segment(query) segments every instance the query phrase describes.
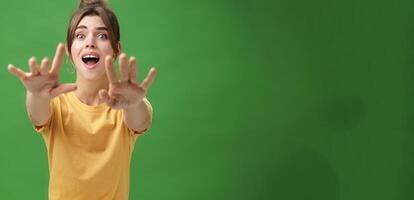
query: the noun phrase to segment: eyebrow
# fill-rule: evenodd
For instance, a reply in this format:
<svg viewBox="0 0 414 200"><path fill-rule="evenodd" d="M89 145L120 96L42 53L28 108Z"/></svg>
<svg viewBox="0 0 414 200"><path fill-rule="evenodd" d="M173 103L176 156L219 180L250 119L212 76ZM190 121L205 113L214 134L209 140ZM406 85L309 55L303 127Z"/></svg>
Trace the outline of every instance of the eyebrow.
<svg viewBox="0 0 414 200"><path fill-rule="evenodd" d="M97 27L94 29L99 30L103 30L107 31L108 29L105 27ZM76 30L79 29L88 29L86 26L82 25L81 25L77 27Z"/></svg>

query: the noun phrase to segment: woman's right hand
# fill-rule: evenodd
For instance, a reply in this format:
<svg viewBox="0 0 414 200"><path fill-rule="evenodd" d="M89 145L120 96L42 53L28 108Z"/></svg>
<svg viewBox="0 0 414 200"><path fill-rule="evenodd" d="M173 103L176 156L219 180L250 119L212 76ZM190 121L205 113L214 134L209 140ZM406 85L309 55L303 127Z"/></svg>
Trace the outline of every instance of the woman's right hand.
<svg viewBox="0 0 414 200"><path fill-rule="evenodd" d="M52 63L52 67L50 70L49 63L49 58L44 58L39 66L34 57L29 59L29 63L30 72L27 73L11 64L8 65L9 72L19 78L23 84L26 88L28 92L35 96L51 99L63 93L69 92L77 89L75 84L59 84L58 79L64 57L65 49L64 45L61 42L57 47L55 56Z"/></svg>

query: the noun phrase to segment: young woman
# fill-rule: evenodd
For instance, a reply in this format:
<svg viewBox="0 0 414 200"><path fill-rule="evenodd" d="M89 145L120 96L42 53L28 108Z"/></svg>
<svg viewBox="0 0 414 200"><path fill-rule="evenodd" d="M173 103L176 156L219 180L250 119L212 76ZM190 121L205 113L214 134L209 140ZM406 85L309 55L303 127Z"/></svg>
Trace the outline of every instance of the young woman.
<svg viewBox="0 0 414 200"><path fill-rule="evenodd" d="M70 21L67 33L67 52L76 70L76 84L59 84L58 79L65 51L63 43L58 45L51 67L48 59L44 58L39 66L34 57L29 59L30 72L26 72L10 64L8 68L11 73L20 79L27 90L26 104L29 117L33 124L36 131L40 133L47 147L50 174L49 181L49 199L70 200L114 199L119 200L128 199L130 162L131 156L137 137L150 127L152 118L152 108L145 96L157 72L152 68L143 82L137 83L137 68L136 60L133 56L128 61L126 55L121 50L119 27L115 14L106 6L105 2L98 0L82 0L78 9L73 15ZM120 77L119 81L112 62L119 57Z"/></svg>

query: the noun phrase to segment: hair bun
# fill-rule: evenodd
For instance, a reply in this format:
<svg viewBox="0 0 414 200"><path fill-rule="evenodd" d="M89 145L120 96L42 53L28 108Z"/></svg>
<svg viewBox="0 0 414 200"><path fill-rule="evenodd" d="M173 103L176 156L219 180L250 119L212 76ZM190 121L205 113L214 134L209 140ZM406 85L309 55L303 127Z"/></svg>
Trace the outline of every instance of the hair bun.
<svg viewBox="0 0 414 200"><path fill-rule="evenodd" d="M80 3L79 8L90 6L99 6L106 7L106 0L80 0Z"/></svg>

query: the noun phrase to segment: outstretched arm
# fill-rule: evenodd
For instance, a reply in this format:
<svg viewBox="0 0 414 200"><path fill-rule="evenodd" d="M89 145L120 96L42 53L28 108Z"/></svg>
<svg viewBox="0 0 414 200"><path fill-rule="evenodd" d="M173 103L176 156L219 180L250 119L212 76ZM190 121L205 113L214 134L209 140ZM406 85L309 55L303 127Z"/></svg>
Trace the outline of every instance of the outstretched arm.
<svg viewBox="0 0 414 200"><path fill-rule="evenodd" d="M118 80L113 64L112 59L109 55L106 59L105 62L106 71L109 82L110 82L109 91L103 90L99 92L101 98L110 106L117 109L122 109L124 113L124 121L129 128L137 132L141 132L149 128L151 122L152 112L152 108L149 102L145 97L147 91L151 85L156 74L155 68L151 68L146 78L141 84L137 84L136 80L137 74L137 66L135 57L131 57L128 64L126 55L122 53L119 58L119 63L121 78L122 79Z"/></svg>
<svg viewBox="0 0 414 200"><path fill-rule="evenodd" d="M26 103L27 111L30 119L35 126L42 126L47 122L51 115L50 100L63 93L72 91L76 89L76 84L58 84L58 77L61 67L64 55L64 45L60 43L57 48L55 56L52 65L52 70L49 66L49 58L44 58L39 66L34 57L29 59L29 64L30 72L26 73L22 70L10 64L8 67L9 72L19 78L27 90Z"/></svg>

